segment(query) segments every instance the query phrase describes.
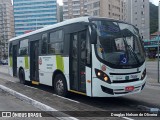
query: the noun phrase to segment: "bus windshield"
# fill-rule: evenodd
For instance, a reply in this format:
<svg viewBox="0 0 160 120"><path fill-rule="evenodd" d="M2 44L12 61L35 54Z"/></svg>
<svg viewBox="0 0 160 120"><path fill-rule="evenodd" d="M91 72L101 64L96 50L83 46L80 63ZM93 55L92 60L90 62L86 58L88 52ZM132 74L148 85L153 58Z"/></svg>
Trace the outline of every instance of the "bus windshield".
<svg viewBox="0 0 160 120"><path fill-rule="evenodd" d="M120 22L109 21L105 20L95 20L97 21L92 21L97 25L98 39L96 47L96 52L101 60L106 62L109 65L113 67L113 66L120 67L125 67L129 66L133 68L134 67L138 67L136 66L144 63L145 59L144 51L140 37L138 32L132 25Z"/></svg>

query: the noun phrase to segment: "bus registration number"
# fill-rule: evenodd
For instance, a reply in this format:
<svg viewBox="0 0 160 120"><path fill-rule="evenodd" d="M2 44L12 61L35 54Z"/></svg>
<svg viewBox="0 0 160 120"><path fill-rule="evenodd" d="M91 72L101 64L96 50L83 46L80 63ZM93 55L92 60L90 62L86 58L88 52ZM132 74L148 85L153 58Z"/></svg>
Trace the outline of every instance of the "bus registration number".
<svg viewBox="0 0 160 120"><path fill-rule="evenodd" d="M125 88L125 91L130 92L134 90L134 86L129 86Z"/></svg>

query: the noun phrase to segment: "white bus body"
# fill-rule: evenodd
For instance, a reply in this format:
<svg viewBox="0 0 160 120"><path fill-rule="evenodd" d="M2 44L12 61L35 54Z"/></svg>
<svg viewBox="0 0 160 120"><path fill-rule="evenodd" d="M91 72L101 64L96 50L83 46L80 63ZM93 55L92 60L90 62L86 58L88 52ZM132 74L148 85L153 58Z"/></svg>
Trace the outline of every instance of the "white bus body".
<svg viewBox="0 0 160 120"><path fill-rule="evenodd" d="M65 96L68 91L77 93L92 97L114 97L127 95L136 93L140 92L143 88L145 84L146 80L146 74L145 59L140 62L143 57L139 53L136 57L134 51L127 46L126 47L126 52L112 52L114 55L112 58L102 57L104 53L108 54L102 44L100 48L99 46L100 42L104 40L97 37L97 41L101 41L96 44L91 44L90 38L93 26L86 23L91 23L91 20L98 20L115 21L102 18L80 17L52 25L14 38L9 41L9 72L11 76L15 76L20 77L20 82L24 84L26 80L35 84L42 84L56 87L56 93L60 95ZM105 23L104 25L94 22L97 26L100 24L102 25L99 27L104 33L103 29L107 29L106 31L112 32L114 31L118 37L118 32L115 30L119 28L113 25L117 23L111 24ZM127 41L130 34L128 33L125 40L121 38L119 43ZM103 27L108 25L112 25L110 29L104 28ZM113 62L120 59L119 63ZM107 62L100 59L105 58ZM132 66L132 63L138 65L136 66ZM111 67L113 63L116 66ZM132 39L137 36L133 35ZM127 53L128 49L131 52ZM142 46L139 45L141 50ZM137 37L135 41L138 41ZM120 40L118 38L116 41ZM128 53L128 58L126 57ZM97 32L99 34L98 29ZM134 45L136 46L136 42ZM115 56L119 56L118 58Z"/></svg>

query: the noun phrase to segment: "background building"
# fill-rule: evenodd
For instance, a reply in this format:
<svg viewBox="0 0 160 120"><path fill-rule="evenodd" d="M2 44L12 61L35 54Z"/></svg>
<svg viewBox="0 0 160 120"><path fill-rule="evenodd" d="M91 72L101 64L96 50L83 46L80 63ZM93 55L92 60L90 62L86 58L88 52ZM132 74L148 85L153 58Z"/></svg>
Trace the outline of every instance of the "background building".
<svg viewBox="0 0 160 120"><path fill-rule="evenodd" d="M87 12L87 0L63 0L63 20L65 20L78 17L85 15Z"/></svg>
<svg viewBox="0 0 160 120"><path fill-rule="evenodd" d="M44 26L53 24L57 23L57 1L55 0L13 0L14 10L15 28L16 36L18 36L31 31L44 27Z"/></svg>
<svg viewBox="0 0 160 120"><path fill-rule="evenodd" d="M87 10L89 11L87 11L89 15L94 16L98 16L103 17L110 18L118 20L124 20L124 11L125 7L124 4L125 6L124 0L87 0Z"/></svg>
<svg viewBox="0 0 160 120"><path fill-rule="evenodd" d="M149 19L150 21L149 15L150 11L149 13L149 0L127 0L125 1L126 3L126 21L134 25L138 28L139 28L140 32L141 35L143 39L150 39L150 28Z"/></svg>
<svg viewBox="0 0 160 120"><path fill-rule="evenodd" d="M158 31L160 31L160 2L159 0L158 11Z"/></svg>
<svg viewBox="0 0 160 120"><path fill-rule="evenodd" d="M8 53L8 40L14 37L15 36L14 29L14 24L13 11L13 7L11 3L11 0L0 0L0 59L5 58L3 57L7 57Z"/></svg>

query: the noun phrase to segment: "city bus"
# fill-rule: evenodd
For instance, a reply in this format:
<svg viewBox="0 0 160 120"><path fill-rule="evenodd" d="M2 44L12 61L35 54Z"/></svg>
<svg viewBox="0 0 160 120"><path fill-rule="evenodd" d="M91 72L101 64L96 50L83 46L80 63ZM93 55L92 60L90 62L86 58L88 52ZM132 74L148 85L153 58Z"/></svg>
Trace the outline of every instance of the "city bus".
<svg viewBox="0 0 160 120"><path fill-rule="evenodd" d="M52 86L56 94L61 96L65 96L69 93L72 92L92 97L115 97L133 94L138 93L145 87L146 79L145 54L141 37L140 37L138 29L132 25L121 21L104 18L96 17L85 16L68 20L33 31L17 37L13 38L9 41L9 74L12 76L18 76L21 84L31 83L37 85L44 84L42 85Z"/></svg>

